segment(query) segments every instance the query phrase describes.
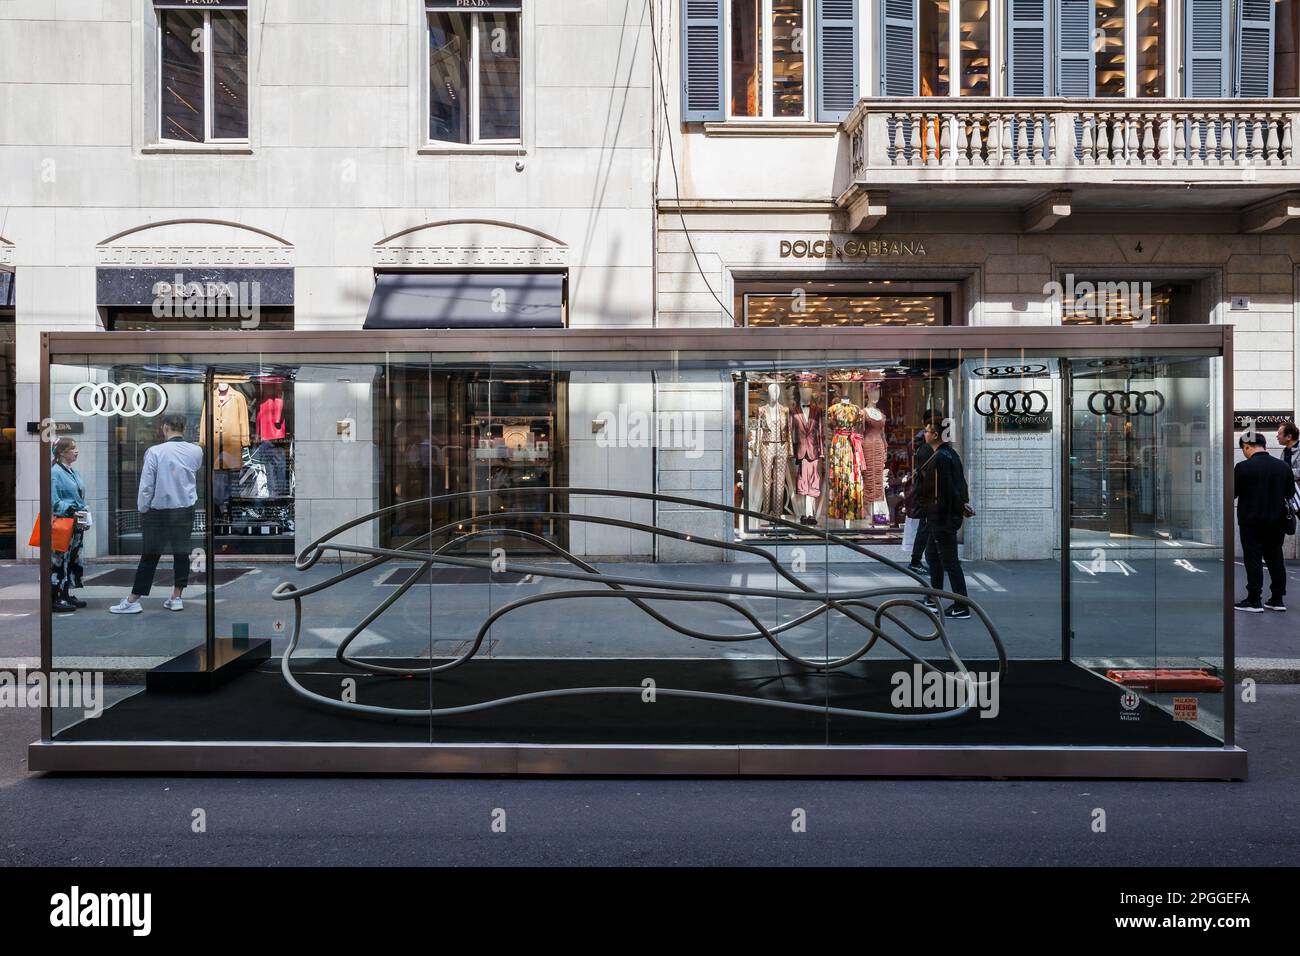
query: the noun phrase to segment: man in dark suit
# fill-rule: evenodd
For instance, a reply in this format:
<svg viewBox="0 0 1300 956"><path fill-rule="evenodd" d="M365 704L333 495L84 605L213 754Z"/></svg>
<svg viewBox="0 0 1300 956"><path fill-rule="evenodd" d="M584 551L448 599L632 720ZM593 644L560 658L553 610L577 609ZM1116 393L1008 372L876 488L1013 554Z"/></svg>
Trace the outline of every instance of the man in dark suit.
<svg viewBox="0 0 1300 956"><path fill-rule="evenodd" d="M943 436L944 420L936 416L930 418L925 427L924 436L932 454L917 471L916 497L919 513L926 521L929 532L926 554L932 589L941 590L946 571L951 592L963 596L967 595L966 583L958 554L957 534L966 516L969 491L960 457ZM953 602L943 613L946 618L965 619L972 617L968 604ZM935 611L940 611L939 603L928 597L922 602Z"/></svg>
<svg viewBox="0 0 1300 956"><path fill-rule="evenodd" d="M1266 608L1276 611L1285 611L1284 597L1286 584L1282 547L1285 536L1286 502L1295 494L1296 486L1290 466L1268 454L1265 435L1258 433L1246 433L1239 441L1246 460L1236 464L1234 472L1235 493L1238 503L1238 521L1247 581L1247 597L1235 605L1236 609L1249 612L1261 612ZM1269 601L1261 603L1264 563L1268 567L1271 592Z"/></svg>

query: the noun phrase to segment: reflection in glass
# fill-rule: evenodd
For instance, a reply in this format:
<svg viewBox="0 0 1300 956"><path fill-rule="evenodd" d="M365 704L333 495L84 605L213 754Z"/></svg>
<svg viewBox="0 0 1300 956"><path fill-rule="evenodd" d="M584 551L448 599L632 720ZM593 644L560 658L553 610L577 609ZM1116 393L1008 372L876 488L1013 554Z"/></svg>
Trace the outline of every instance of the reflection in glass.
<svg viewBox="0 0 1300 956"><path fill-rule="evenodd" d="M248 62L247 13L214 11L211 15L211 26L213 53L213 127L212 134L215 139L246 139L248 135Z"/></svg>
<svg viewBox="0 0 1300 956"><path fill-rule="evenodd" d="M520 138L520 43L519 14L512 12L480 14L479 29L479 138L483 140L511 140Z"/></svg>
<svg viewBox="0 0 1300 956"><path fill-rule="evenodd" d="M950 81L949 0L920 0L920 68L919 89L922 96L950 96Z"/></svg>
<svg viewBox="0 0 1300 956"><path fill-rule="evenodd" d="M943 325L946 299L943 295L865 296L803 294L758 295L749 293L745 298L745 312L748 325L790 327L813 326Z"/></svg>
<svg viewBox="0 0 1300 956"><path fill-rule="evenodd" d="M1096 95L1100 97L1121 97L1125 95L1125 0L1096 0L1096 28L1093 39L1096 71Z"/></svg>
<svg viewBox="0 0 1300 956"><path fill-rule="evenodd" d="M471 39L471 22L468 16L448 12L429 12L429 138L434 141L469 143L471 135L469 108L469 54Z"/></svg>
<svg viewBox="0 0 1300 956"><path fill-rule="evenodd" d="M1161 97L1165 95L1165 24L1163 0L1137 0L1136 43L1137 87L1138 95L1144 97Z"/></svg>
<svg viewBox="0 0 1300 956"><path fill-rule="evenodd" d="M731 116L759 117L762 112L762 70L763 48L761 28L761 0L731 0Z"/></svg>
<svg viewBox="0 0 1300 956"><path fill-rule="evenodd" d="M960 95L987 96L991 94L990 77L991 54L989 0L961 0L960 11L961 19L960 24L961 70Z"/></svg>
<svg viewBox="0 0 1300 956"><path fill-rule="evenodd" d="M803 0L772 0L773 54L773 114L779 117L799 117L804 115L805 91L805 51L806 36L803 20Z"/></svg>
<svg viewBox="0 0 1300 956"><path fill-rule="evenodd" d="M204 90L204 72L202 42L204 17L202 13L166 10L159 12L162 43L161 58L161 136L166 139L200 142L205 141Z"/></svg>

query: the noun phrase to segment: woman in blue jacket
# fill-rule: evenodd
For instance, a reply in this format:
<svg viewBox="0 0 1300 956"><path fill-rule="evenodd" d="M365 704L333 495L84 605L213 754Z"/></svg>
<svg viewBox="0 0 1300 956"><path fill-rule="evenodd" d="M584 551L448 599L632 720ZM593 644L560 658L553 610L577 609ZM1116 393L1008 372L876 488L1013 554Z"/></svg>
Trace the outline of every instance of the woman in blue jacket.
<svg viewBox="0 0 1300 956"><path fill-rule="evenodd" d="M61 437L55 442L51 472L51 497L52 515L56 517L75 517L77 512L86 511L85 486L79 474L73 466L79 456L76 441L68 437ZM80 524L74 524L70 545L66 552L54 552L52 556L52 573L51 582L54 612L74 611L80 607L85 607L87 603L74 597L69 590L82 586L83 569L80 562L84 531Z"/></svg>

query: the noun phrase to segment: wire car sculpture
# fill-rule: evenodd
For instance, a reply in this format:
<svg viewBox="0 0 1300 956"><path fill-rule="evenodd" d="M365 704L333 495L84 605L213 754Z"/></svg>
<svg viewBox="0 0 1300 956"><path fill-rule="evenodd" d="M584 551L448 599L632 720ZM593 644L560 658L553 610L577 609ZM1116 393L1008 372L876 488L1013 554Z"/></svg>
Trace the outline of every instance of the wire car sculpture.
<svg viewBox="0 0 1300 956"><path fill-rule="evenodd" d="M463 518L437 527L394 549L335 542L352 528L405 509L469 500L477 496L574 496L640 500L756 518L807 536L808 526L733 506L655 493L576 487L528 487L459 492L409 501L371 512L338 526L304 548L295 560L296 569L305 573L329 554L365 558L325 580L300 587L286 580L271 592L275 600L294 602L294 619L289 644L281 659L281 675L292 690L307 700L350 713L401 718L433 718L458 716L530 701L576 696L644 694L644 686L601 686L549 689L450 707L399 708L334 699L305 688L292 673L291 661L302 634L304 599L392 561L419 562L418 570L351 628L334 653L339 663L365 673L407 676L445 674L471 661L483 646L492 626L521 608L546 602L589 599L626 601L667 628L699 641L738 644L763 640L791 665L826 675L854 664L881 640L926 670L963 682L968 691L959 706L920 714L884 712L679 688L656 687L658 695L885 721L922 722L958 718L972 711L977 690L986 686L967 669L948 638L943 616L921 601L943 599L968 606L986 630L998 658L998 674L985 680L1003 682L1008 661L998 630L980 605L968 597L934 588L903 566L855 542L827 531L817 532L817 541L843 548L890 568L912 584L835 592L818 590L783 566L767 548L740 541L726 541L602 515L530 510L487 512L473 518L480 527L458 534ZM475 538L513 537L548 550L564 562L508 565L511 572L576 582L582 587L527 595L495 609L484 619L470 645L454 659L424 667L397 667L349 657L350 644L408 592L435 564L493 571L492 558L450 554ZM634 577L601 570L541 535L510 526L510 522L542 518L614 526L749 555L766 562L790 587L760 588ZM819 659L798 655L782 644L781 635L834 611L865 631L863 643L848 655ZM730 609L752 629L715 634L684 625L646 602L711 603ZM741 598L790 600L811 605L789 620L768 627ZM939 644L953 671L944 671L906 646L905 640ZM925 632L911 626L917 614L933 628Z"/></svg>

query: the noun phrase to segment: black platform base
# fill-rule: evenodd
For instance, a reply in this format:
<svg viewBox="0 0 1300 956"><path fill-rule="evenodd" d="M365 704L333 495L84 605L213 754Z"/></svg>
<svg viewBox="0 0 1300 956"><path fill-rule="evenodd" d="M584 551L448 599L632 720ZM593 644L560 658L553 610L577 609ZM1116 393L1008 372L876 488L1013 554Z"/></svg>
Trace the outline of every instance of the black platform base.
<svg viewBox="0 0 1300 956"><path fill-rule="evenodd" d="M254 668L270 658L270 641L265 639L231 638L216 638L212 657L209 661L206 647L197 647L154 668L146 673L146 689L151 692L174 691L209 692L241 673Z"/></svg>

